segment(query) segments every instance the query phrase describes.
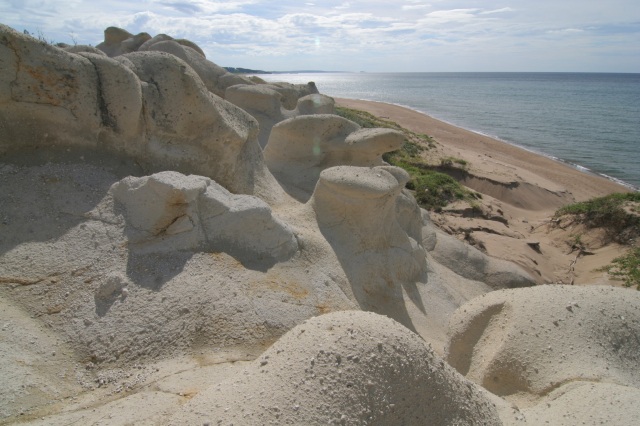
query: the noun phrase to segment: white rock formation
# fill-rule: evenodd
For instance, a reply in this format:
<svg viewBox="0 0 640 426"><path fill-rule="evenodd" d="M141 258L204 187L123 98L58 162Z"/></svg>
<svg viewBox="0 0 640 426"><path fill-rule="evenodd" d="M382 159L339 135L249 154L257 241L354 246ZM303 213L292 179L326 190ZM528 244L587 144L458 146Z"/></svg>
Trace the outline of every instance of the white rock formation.
<svg viewBox="0 0 640 426"><path fill-rule="evenodd" d="M236 377L204 391L190 401L170 420L171 424L216 424L220 422L238 424L294 424L317 425L323 424L448 425L501 425L496 409L480 389L470 384L449 367L417 336L396 322L380 315L357 311L343 311L312 318L292 329Z"/></svg>
<svg viewBox="0 0 640 426"><path fill-rule="evenodd" d="M148 171L174 170L211 177L234 193L260 194L268 197L278 188L263 164L261 149L257 142L258 125L250 115L211 93L190 66L174 55L158 52L138 52L117 56L117 60L90 53L69 53L2 26L0 50L2 73L0 80L0 155L11 154L20 155L34 149L88 148L133 158Z"/></svg>
<svg viewBox="0 0 640 426"><path fill-rule="evenodd" d="M266 146L273 126L283 120L301 115L322 114L331 114L335 112L334 102L332 98L318 94L312 94L296 99L296 106L293 110L284 108L283 104L284 98L277 86L264 84L254 85L241 84L228 87L225 93L225 99L243 109L253 116L259 123L260 132L258 137L261 147Z"/></svg>
<svg viewBox="0 0 640 426"><path fill-rule="evenodd" d="M176 172L163 172L140 178L129 177L113 185L111 191L116 201L123 205L127 222L131 229L128 234L129 246L139 252L169 252L181 250L225 252L246 264L257 263L274 263L290 259L298 250L297 240L290 227L273 216L269 205L257 197L246 195L234 195L210 179L199 176L186 176Z"/></svg>
<svg viewBox="0 0 640 426"><path fill-rule="evenodd" d="M385 164L382 159L382 154L398 149L405 139L400 132L388 129L362 129L357 124L336 115L318 114L294 117L283 121L274 126L264 151L265 162L270 170L289 194L302 201L306 201L312 193L321 172L329 167L347 165L365 167L381 166Z"/></svg>
<svg viewBox="0 0 640 426"><path fill-rule="evenodd" d="M317 93L315 85L250 85L253 81L224 73L192 42L109 28L99 50L83 46L53 47L0 25L0 378L0 422L29 422L33 424L137 423L146 424L207 423L218 419L247 424L280 423L317 424L542 424L546 422L632 424L638 417L639 293L609 288L542 287L493 292L494 288L518 286L528 281L520 270L493 260L436 231L405 187L409 175L382 162L381 154L401 147L402 134L385 129L365 129L333 114L333 101ZM466 379L433 353L444 353L447 322L451 317L447 359ZM264 123L265 159L258 141L258 122ZM254 360L243 373L230 362ZM227 95L257 118L214 93ZM291 197L286 195L266 166L272 170ZM386 314L394 320L356 309Z"/></svg>
<svg viewBox="0 0 640 426"><path fill-rule="evenodd" d="M607 287L542 286L524 289L495 291L471 301L456 311L450 322L450 339L447 350L447 361L462 374L497 395L505 397L524 398L527 394L533 397L541 397L564 385L575 382L605 382L638 388L640 384L640 374L637 368L640 362L640 296L637 292Z"/></svg>
<svg viewBox="0 0 640 426"><path fill-rule="evenodd" d="M425 253L420 241L411 238L401 226L396 216L397 199L409 177L402 169L385 167L370 168L347 166L340 166L326 169L321 173L310 203L314 209L320 230L334 250L349 279L354 294L363 309L386 314L408 327L414 328L407 312L403 298L403 291L419 300L420 296L415 286L417 282L426 280L426 268Z"/></svg>

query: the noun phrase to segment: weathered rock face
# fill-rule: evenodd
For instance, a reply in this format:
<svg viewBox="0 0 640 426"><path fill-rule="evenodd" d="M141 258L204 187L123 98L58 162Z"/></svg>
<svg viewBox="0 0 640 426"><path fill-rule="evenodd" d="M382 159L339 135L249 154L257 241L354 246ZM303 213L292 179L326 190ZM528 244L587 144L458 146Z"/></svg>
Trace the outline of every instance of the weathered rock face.
<svg viewBox="0 0 640 426"><path fill-rule="evenodd" d="M0 55L3 69L0 79L0 154L15 153L22 150L79 147L132 157L150 171L173 170L209 176L233 192L253 194L262 190L268 192L277 186L264 166L261 151L256 139L258 130L256 121L245 112L211 93L191 67L174 55L158 52L139 52L117 56L117 60L86 52L77 55L43 43L3 26L0 30Z"/></svg>
<svg viewBox="0 0 640 426"><path fill-rule="evenodd" d="M393 320L376 314L356 311L343 311L312 318L294 328L281 338L238 377L204 391L191 400L171 420L171 424L215 424L216 420L244 424L337 424L470 425L475 424L502 425L494 406L479 389L467 382L433 353L420 338Z"/></svg>
<svg viewBox="0 0 640 426"><path fill-rule="evenodd" d="M318 94L307 95L297 100L296 108L292 110L284 108L283 104L284 98L276 86L263 84L257 85L250 85L243 84L227 87L224 98L251 114L259 123L260 132L258 137L260 145L264 148L268 142L271 131L274 125L286 119L301 115L324 114L331 114L335 112L334 102L332 98Z"/></svg>
<svg viewBox="0 0 640 426"><path fill-rule="evenodd" d="M0 27L0 155L22 147L33 148L40 145L57 144L78 145L87 144L87 140L97 141L101 122L98 101L98 77L94 66L89 60L54 47L17 32L5 26Z"/></svg>
<svg viewBox="0 0 640 426"><path fill-rule="evenodd" d="M151 39L150 35L146 33L141 33L134 35L125 30L115 27L108 27L104 32L105 40L96 46L96 48L104 52L107 56L112 57L135 51L143 44Z"/></svg>
<svg viewBox="0 0 640 426"><path fill-rule="evenodd" d="M540 397L563 385L573 382L610 382L637 388L640 384L640 375L637 368L640 362L640 294L634 291L605 287L548 286L523 289L496 291L471 301L458 309L450 322L450 338L447 351L447 361L462 374L497 395L517 397L522 394Z"/></svg>
<svg viewBox="0 0 640 426"><path fill-rule="evenodd" d="M421 240L416 240L408 234L397 219L398 199L409 176L403 169L384 167L369 168L348 166L328 168L321 173L310 203L314 209L320 230L334 249L349 279L354 294L363 309L386 314L408 327L412 324L405 307L403 291L409 293L411 298L420 299L415 283L426 280L427 268L424 249L421 245Z"/></svg>
<svg viewBox="0 0 640 426"><path fill-rule="evenodd" d="M289 226L272 216L271 209L265 202L256 197L247 195L234 195L210 179L199 176L186 176L176 172L162 172L151 176L139 178L129 177L112 186L111 192L116 200L123 205L130 230L128 237L130 249L139 253L170 252L177 250L225 252L233 256L244 264L273 264L290 258L299 250L295 235Z"/></svg>
<svg viewBox="0 0 640 426"><path fill-rule="evenodd" d="M523 287L535 286L536 282L534 278L523 269L516 264L499 259L490 257L474 247L461 241L456 238L437 229L431 222L427 221L423 231L423 244L434 260L446 267L457 274L466 278L483 282L495 289Z"/></svg>
<svg viewBox="0 0 640 426"><path fill-rule="evenodd" d="M199 76L209 91L223 98L225 88L220 85L220 78L228 73L225 69L209 61L197 50L189 46L184 45L173 39L168 40L159 41L145 45L140 51L157 51L169 53L185 61Z"/></svg>
<svg viewBox="0 0 640 426"><path fill-rule="evenodd" d="M385 164L382 159L382 154L397 149L402 145L404 138L400 132L388 129L362 129L357 124L336 115L319 114L315 115L300 116L282 121L273 127L268 143L264 150L265 161L270 170L289 194L305 202L311 194L322 171L331 167L345 165L364 167L381 166Z"/></svg>

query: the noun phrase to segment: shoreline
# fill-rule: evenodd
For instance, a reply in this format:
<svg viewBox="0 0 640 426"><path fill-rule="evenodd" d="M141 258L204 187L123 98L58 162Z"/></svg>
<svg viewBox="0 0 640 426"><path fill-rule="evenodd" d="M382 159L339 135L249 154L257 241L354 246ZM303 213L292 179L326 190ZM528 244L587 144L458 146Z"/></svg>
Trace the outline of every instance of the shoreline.
<svg viewBox="0 0 640 426"><path fill-rule="evenodd" d="M632 185L615 178L597 173L583 166L573 164L543 153L539 153L512 143L452 124L406 106L384 102L334 97L337 106L363 110L379 117L389 119L412 131L429 135L446 148L457 152L474 166L474 171L485 177L512 180L531 183L553 191L566 189L578 202L616 192L629 192L638 190ZM518 171L524 171L528 176L524 176Z"/></svg>
<svg viewBox="0 0 640 426"><path fill-rule="evenodd" d="M632 184L615 177L595 171L587 167L555 156L547 153L523 146L523 145L502 139L500 137L462 126L441 118L432 115L427 112L410 107L412 106L396 103L369 100L365 99L348 99L365 102L369 102L387 104L413 111L456 128L471 132L520 149L532 154L547 158L575 169L580 172L595 176L604 178L625 188L631 191L640 191L640 187L637 187ZM335 99L345 100L348 98L334 98Z"/></svg>

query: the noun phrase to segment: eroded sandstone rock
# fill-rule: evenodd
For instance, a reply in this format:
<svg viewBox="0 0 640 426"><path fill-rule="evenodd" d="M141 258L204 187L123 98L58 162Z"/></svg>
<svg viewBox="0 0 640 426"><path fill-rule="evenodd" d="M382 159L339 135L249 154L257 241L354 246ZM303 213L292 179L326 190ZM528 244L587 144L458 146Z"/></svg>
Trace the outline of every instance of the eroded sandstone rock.
<svg viewBox="0 0 640 426"><path fill-rule="evenodd" d="M460 376L448 366L416 335L395 321L380 315L358 311L343 311L312 318L293 328L235 378L203 391L186 404L171 420L171 424L215 424L219 421L247 424L336 424L471 425L475 424L494 425L501 424L495 407L480 390Z"/></svg>
<svg viewBox="0 0 640 426"><path fill-rule="evenodd" d="M129 177L113 185L111 192L116 200L123 205L127 222L131 228L129 234L130 247L140 252L169 252L177 250L203 250L229 253L244 263L273 263L290 259L298 250L298 242L291 228L272 215L271 208L259 198L247 195L234 195L210 179L200 176L186 176L176 172L163 172L141 178Z"/></svg>
<svg viewBox="0 0 640 426"><path fill-rule="evenodd" d="M411 237L397 219L398 199L408 178L407 172L399 168L338 166L324 170L321 174L309 204L313 207L320 230L334 250L351 284L353 293L363 309L385 314L395 319L408 327L412 327L404 302L404 292L419 303L420 297L415 283L426 279L427 268L424 249L420 241Z"/></svg>
<svg viewBox="0 0 640 426"><path fill-rule="evenodd" d="M300 115L323 114L333 114L335 109L333 99L324 95L316 94L307 95L297 100L297 105L295 109L291 110L284 108L283 104L284 98L276 86L264 84L253 85L241 84L228 87L225 93L225 99L246 111L258 121L260 130L258 139L261 146L265 148L274 125L286 119Z"/></svg>
<svg viewBox="0 0 640 426"><path fill-rule="evenodd" d="M149 172L169 169L211 177L232 192L252 194L261 193L268 198L278 187L264 165L261 150L257 142L257 124L253 118L239 108L212 94L192 67L174 55L161 52L136 52L118 56L114 59L87 52L73 54L2 26L0 30L0 52L2 72L0 79L0 155L36 149L57 149L80 148L120 155L134 159ZM126 35L116 31L112 42L116 42ZM192 54L202 59L194 50Z"/></svg>
<svg viewBox="0 0 640 426"><path fill-rule="evenodd" d="M447 352L447 361L462 374L499 396L516 398L528 394L535 397L542 397L560 386L573 382L609 382L638 388L640 380L637 366L640 361L640 293L631 290L607 287L582 287L545 285L531 288L495 291L470 301L458 309L450 321L450 336Z"/></svg>
<svg viewBox="0 0 640 426"><path fill-rule="evenodd" d="M322 171L330 167L346 165L365 167L381 166L385 164L382 159L382 154L399 148L405 140L400 132L388 129L361 129L359 125L336 115L318 114L294 117L283 121L273 127L268 143L264 150L265 161L269 169L291 195L305 201L311 194Z"/></svg>

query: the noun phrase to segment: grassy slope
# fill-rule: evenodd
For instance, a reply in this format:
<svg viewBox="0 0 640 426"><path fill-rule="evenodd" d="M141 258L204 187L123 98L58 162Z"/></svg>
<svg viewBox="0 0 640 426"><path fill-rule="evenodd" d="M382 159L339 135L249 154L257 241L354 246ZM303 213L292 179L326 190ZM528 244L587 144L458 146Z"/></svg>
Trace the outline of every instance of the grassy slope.
<svg viewBox="0 0 640 426"><path fill-rule="evenodd" d="M343 107L336 107L336 114L355 122L365 128L390 128L402 132L405 137L405 142L401 149L384 155L383 159L390 164L404 169L410 174L411 178L406 187L414 191L415 197L420 206L428 210L437 210L456 200L464 200L473 201L479 196L461 185L454 179L448 175L437 171L426 162L422 154L435 146L435 142L430 136L423 134L418 134L402 127L395 122L377 117L367 112ZM448 158L442 161L440 167L465 167L467 163L462 160L454 158Z"/></svg>

